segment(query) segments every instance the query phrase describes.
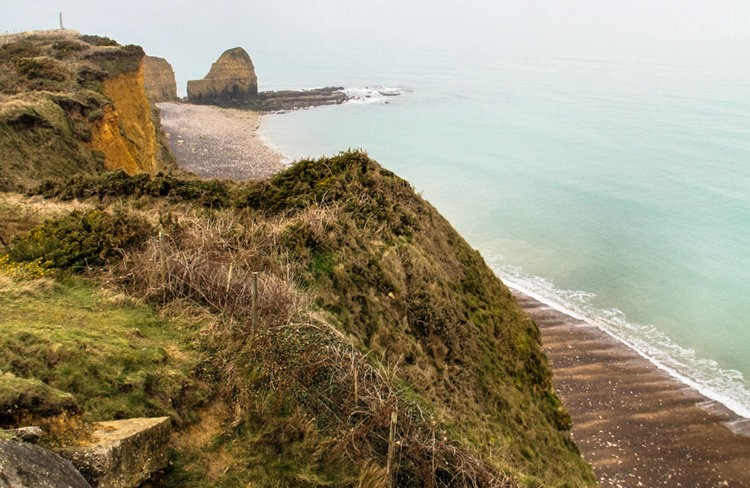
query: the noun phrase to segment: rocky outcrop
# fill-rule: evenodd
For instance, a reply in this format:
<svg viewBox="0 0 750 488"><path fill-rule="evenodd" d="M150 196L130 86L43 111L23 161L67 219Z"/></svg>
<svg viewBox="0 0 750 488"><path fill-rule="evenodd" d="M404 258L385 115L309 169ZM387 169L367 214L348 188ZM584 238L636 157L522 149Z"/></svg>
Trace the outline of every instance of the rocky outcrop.
<svg viewBox="0 0 750 488"><path fill-rule="evenodd" d="M159 57L145 56L143 60L143 67L144 87L147 95L154 103L177 100L177 95L175 75L172 67L167 60Z"/></svg>
<svg viewBox="0 0 750 488"><path fill-rule="evenodd" d="M71 462L50 451L38 446L17 441L0 440L0 487L7 488L92 488L89 484L73 466Z"/></svg>
<svg viewBox="0 0 750 488"><path fill-rule="evenodd" d="M138 418L116 421L99 422L94 425L95 431L92 436L94 443L88 446L67 449L61 452L63 456L71 460L73 464L93 487L120 488L131 488L139 486L156 472L168 467L167 453L171 428L170 418L166 417L157 418Z"/></svg>
<svg viewBox="0 0 750 488"><path fill-rule="evenodd" d="M252 61L247 52L241 46L225 51L211 67L210 71L204 79L188 81L187 88L188 97L192 103L209 103L214 104L235 103L254 98L258 92L257 79Z"/></svg>
<svg viewBox="0 0 750 488"><path fill-rule="evenodd" d="M259 93L257 97L242 104L242 108L265 112L281 112L312 107L327 105L334 105L343 103L351 99L342 87L327 87L304 90L268 91Z"/></svg>

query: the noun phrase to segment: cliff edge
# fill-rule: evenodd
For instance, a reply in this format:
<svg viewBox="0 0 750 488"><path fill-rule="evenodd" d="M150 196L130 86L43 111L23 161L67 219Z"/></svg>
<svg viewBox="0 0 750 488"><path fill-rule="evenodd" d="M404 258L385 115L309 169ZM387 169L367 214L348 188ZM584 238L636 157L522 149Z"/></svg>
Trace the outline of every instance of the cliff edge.
<svg viewBox="0 0 750 488"><path fill-rule="evenodd" d="M58 180L76 173L94 173L104 170L125 169L128 173L153 172L170 165L170 156L163 143L158 121L145 92L144 77L144 52L139 46L120 46L109 38L81 35L67 31L51 31L42 36L31 35L15 36L0 46L0 156L4 164L0 167L0 189L28 188L44 180Z"/></svg>

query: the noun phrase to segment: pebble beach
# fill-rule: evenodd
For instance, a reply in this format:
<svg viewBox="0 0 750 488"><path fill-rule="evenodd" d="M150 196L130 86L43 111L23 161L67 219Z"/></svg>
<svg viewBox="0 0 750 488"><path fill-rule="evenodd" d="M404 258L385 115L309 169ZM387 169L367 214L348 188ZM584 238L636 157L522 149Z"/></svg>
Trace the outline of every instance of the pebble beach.
<svg viewBox="0 0 750 488"><path fill-rule="evenodd" d="M257 133L261 115L255 112L245 110L221 108L213 106L166 102L158 104L162 126L167 136L168 143L181 168L206 178L241 180L266 178L285 168L284 156L264 143Z"/></svg>
<svg viewBox="0 0 750 488"><path fill-rule="evenodd" d="M513 290L519 304L535 321L541 330L543 349L551 361L555 386L574 422L572 431L574 439L586 459L593 467L602 487L688 487L692 488L727 487L750 487L750 420L742 418L676 379L594 325L567 315L529 296Z"/></svg>

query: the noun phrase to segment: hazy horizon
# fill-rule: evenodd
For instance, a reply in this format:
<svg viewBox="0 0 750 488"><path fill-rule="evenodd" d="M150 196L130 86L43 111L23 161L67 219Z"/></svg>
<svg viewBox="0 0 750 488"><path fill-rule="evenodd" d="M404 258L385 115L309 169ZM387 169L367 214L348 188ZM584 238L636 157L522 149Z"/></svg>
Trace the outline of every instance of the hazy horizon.
<svg viewBox="0 0 750 488"><path fill-rule="evenodd" d="M355 9L345 0L257 2L226 1L189 8L174 0L159 2L136 0L125 5L82 0L42 1L30 3L4 2L0 33L57 28L59 11L63 13L65 27L89 34L108 35L123 44L141 44L149 54L166 58L173 64L181 91L186 80L204 76L210 65L223 50L239 45L248 49L264 79L274 81L274 64L325 61L326 53L333 50L387 57L397 54L404 59L417 58L427 53L445 56L447 62L476 62L488 57L570 58L620 63L675 64L744 74L750 72L745 59L750 49L750 2L743 0L706 1L702 0L617 0L605 2L582 0L525 1L517 0L459 2L450 0L397 2L373 0Z"/></svg>

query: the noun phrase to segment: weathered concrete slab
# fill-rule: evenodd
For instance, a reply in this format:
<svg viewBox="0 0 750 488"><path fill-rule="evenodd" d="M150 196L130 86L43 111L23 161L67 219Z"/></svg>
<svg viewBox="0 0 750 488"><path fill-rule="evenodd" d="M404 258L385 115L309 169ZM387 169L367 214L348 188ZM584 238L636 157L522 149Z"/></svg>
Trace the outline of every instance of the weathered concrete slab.
<svg viewBox="0 0 750 488"><path fill-rule="evenodd" d="M137 418L117 421L99 422L94 425L93 444L83 447L67 448L60 454L71 460L73 464L93 487L112 488L133 488L150 478L152 474L167 467L168 463L167 451L172 424L167 416L157 418Z"/></svg>

